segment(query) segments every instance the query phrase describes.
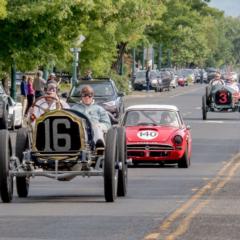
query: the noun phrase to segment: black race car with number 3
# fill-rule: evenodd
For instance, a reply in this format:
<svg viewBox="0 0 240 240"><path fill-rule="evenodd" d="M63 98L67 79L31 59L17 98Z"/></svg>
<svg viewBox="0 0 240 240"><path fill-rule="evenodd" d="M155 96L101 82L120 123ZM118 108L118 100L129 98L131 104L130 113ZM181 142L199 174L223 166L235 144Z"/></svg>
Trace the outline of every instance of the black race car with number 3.
<svg viewBox="0 0 240 240"><path fill-rule="evenodd" d="M207 120L207 113L210 112L234 112L239 111L240 113L240 93L229 86L225 85L217 84L218 85L208 86L206 87L204 96L202 96L202 116L203 120Z"/></svg>
<svg viewBox="0 0 240 240"><path fill-rule="evenodd" d="M86 116L76 111L69 109L58 109L60 110L47 111L36 120L35 125L29 124L27 128L22 128L18 130L16 140L16 156L12 156L12 149L8 130L0 130L0 142L2 150L0 152L0 188L1 198L3 202L11 202L13 194L13 180L15 176L18 197L28 197L30 178L34 176L43 176L61 181L68 181L79 175L84 176L103 176L104 182L104 193L106 202L113 202L117 196L125 196L127 191L127 171L126 148L125 129L122 127L112 127L106 134L105 147L97 147L93 141L93 133L90 121Z"/></svg>

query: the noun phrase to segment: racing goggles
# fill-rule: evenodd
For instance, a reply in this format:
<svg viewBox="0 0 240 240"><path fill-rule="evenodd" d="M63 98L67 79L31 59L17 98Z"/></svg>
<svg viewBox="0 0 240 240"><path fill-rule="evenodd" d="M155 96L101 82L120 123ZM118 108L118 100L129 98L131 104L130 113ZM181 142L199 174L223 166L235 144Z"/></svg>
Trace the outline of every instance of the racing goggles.
<svg viewBox="0 0 240 240"><path fill-rule="evenodd" d="M87 97L92 98L93 96L94 95L90 93L88 94L81 94L81 97Z"/></svg>

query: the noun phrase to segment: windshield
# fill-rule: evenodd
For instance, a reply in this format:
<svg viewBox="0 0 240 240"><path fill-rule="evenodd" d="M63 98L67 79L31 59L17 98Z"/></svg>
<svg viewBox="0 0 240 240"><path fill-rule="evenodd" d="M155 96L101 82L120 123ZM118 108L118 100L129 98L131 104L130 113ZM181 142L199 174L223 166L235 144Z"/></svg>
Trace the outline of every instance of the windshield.
<svg viewBox="0 0 240 240"><path fill-rule="evenodd" d="M179 127L179 120L177 112L168 110L130 110L132 111L128 111L125 117L124 121L124 125L127 126L134 126L147 125L160 126L158 125L170 126Z"/></svg>
<svg viewBox="0 0 240 240"><path fill-rule="evenodd" d="M94 95L95 97L110 96L114 95L114 90L112 85L110 84L112 83L93 83L89 85L92 87L94 91ZM73 88L72 93L71 91L71 96L74 97L80 97L80 93L82 88L87 85L80 85L78 86Z"/></svg>

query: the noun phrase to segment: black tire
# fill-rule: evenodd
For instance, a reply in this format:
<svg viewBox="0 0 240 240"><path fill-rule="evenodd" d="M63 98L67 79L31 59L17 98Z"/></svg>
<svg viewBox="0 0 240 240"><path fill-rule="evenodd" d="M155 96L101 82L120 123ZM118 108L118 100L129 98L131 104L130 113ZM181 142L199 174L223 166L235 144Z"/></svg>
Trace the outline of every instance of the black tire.
<svg viewBox="0 0 240 240"><path fill-rule="evenodd" d="M206 100L206 96L202 96L202 119L205 120L207 119L207 111Z"/></svg>
<svg viewBox="0 0 240 240"><path fill-rule="evenodd" d="M117 178L118 171L116 168L116 163L118 160L118 155L116 143L117 141L117 130L116 128L112 128L107 132L106 139L105 155L104 164L104 193L106 202L114 202L116 198L117 192L117 182L118 176Z"/></svg>
<svg viewBox="0 0 240 240"><path fill-rule="evenodd" d="M0 155L0 190L1 198L4 203L8 203L11 202L13 195L13 177L9 174L10 166L10 160L9 162L11 155L11 145L10 136L8 130L0 130L0 144L1 148Z"/></svg>
<svg viewBox="0 0 240 240"><path fill-rule="evenodd" d="M190 159L188 155L188 144L187 146L183 156L182 157L178 162L178 167L181 168L188 168L190 165Z"/></svg>
<svg viewBox="0 0 240 240"><path fill-rule="evenodd" d="M8 129L8 111L6 106L5 105L4 103L3 108L3 116L4 117L0 118L0 129Z"/></svg>
<svg viewBox="0 0 240 240"><path fill-rule="evenodd" d="M18 157L20 162L21 164L22 162L24 149L25 150L29 148L29 144L28 133L26 128L21 128L17 131L16 144L16 148L15 153L16 151L16 157ZM16 177L16 185L17 193L20 198L24 198L28 196L29 188L29 177L28 177L22 176L24 177Z"/></svg>
<svg viewBox="0 0 240 240"><path fill-rule="evenodd" d="M123 197L127 195L128 174L127 158L126 145L126 139L125 128L123 127L119 127L117 132L117 136L118 142L117 140L118 152L118 160L122 167L120 171L119 169L118 176L118 181L117 192L117 196L123 196Z"/></svg>

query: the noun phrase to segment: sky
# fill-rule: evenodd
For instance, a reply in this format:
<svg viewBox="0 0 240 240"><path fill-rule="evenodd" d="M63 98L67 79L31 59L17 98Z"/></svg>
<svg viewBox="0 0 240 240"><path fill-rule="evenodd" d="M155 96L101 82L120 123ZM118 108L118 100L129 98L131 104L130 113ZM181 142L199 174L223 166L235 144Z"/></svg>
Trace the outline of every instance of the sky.
<svg viewBox="0 0 240 240"><path fill-rule="evenodd" d="M212 1L208 4L212 7L214 7L224 11L226 16L231 16L235 17L240 16L240 1L238 0L210 0Z"/></svg>

